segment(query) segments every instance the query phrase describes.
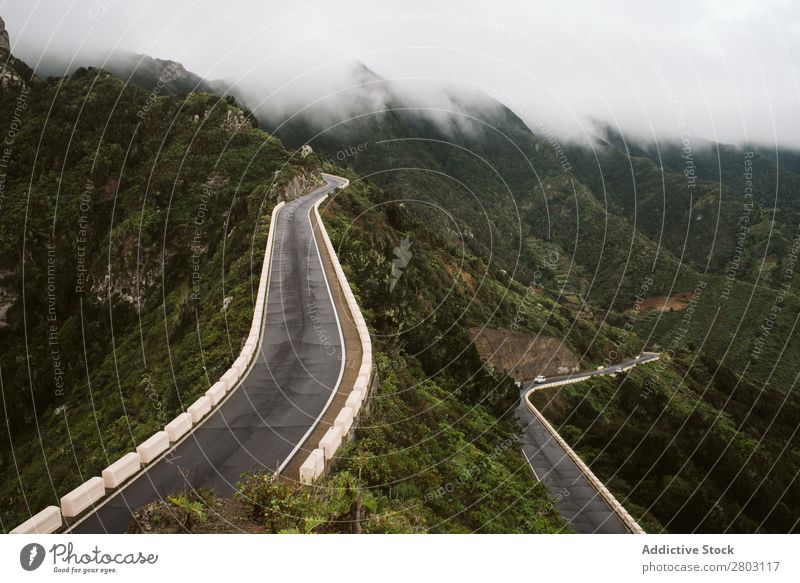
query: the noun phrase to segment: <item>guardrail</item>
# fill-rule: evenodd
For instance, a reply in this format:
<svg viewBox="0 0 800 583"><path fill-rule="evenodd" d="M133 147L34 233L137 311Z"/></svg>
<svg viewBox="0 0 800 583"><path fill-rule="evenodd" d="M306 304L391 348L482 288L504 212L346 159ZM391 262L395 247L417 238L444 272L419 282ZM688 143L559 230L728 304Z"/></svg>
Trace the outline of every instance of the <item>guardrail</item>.
<svg viewBox="0 0 800 583"><path fill-rule="evenodd" d="M332 426L321 439L316 449L312 450L299 469L301 483L311 484L325 472L325 464L330 462L348 434L357 418L368 392L372 370L372 346L368 328L336 254L332 243L322 221L318 206L327 198L323 196L314 206L313 210L325 246L332 263L337 279L356 327L362 348L362 357L355 383L343 407L339 412ZM338 188L344 188L350 184L347 179L323 173L323 177L343 182Z"/></svg>
<svg viewBox="0 0 800 583"><path fill-rule="evenodd" d="M206 393L158 432L137 446L136 451L127 453L103 470L102 477L92 477L60 499L60 507L52 504L9 532L13 534L52 534L73 522L107 496L127 483L148 466L159 459L206 417L221 404L227 394L236 388L250 368L260 346L270 273L270 260L274 242L274 229L279 211L286 203L280 202L273 208L251 328L243 348L234 363Z"/></svg>
<svg viewBox="0 0 800 583"><path fill-rule="evenodd" d="M535 416L572 460L587 480L619 518L632 534L641 534L645 532L636 521L583 461L580 457L566 442L544 416L530 401L530 396L536 391L557 386L581 382L593 376L603 376L594 374L553 382L530 388L524 395L525 404L531 413ZM657 354L655 358L650 358L643 363L658 360ZM632 365L622 369L626 370L636 365ZM606 374L616 374L610 372Z"/></svg>

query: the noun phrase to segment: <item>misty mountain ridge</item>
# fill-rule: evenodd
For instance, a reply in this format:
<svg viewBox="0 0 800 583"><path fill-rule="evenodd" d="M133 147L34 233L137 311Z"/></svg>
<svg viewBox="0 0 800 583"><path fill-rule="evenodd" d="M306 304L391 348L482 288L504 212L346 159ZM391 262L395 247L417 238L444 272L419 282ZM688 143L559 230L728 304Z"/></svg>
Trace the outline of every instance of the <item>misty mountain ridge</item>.
<svg viewBox="0 0 800 583"><path fill-rule="evenodd" d="M64 58L46 57L36 67L36 73L43 77L60 77L72 75L75 71L83 67L101 68L123 81L148 91L163 95L174 95L192 92L202 92L216 94L225 93L226 86L224 82L207 80L185 68L183 64L173 60L156 58L146 55L123 50L115 50L89 59L83 59L78 62Z"/></svg>

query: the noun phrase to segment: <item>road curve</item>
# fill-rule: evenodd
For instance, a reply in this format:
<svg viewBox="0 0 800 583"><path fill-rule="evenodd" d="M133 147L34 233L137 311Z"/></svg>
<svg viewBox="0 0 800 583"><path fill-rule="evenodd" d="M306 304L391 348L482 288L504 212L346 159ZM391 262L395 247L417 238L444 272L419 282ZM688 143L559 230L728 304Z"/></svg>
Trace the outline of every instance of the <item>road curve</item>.
<svg viewBox="0 0 800 583"><path fill-rule="evenodd" d="M325 177L325 185L283 207L276 220L267 297L266 315L262 324L261 345L248 373L222 404L186 437L103 502L66 531L76 533L122 533L128 530L133 510L182 489L213 488L220 496L231 495L243 472L258 470L274 472L287 464L325 411L335 393L342 374L344 345L339 322L311 226L310 212L315 202L341 184L337 179Z"/></svg>
<svg viewBox="0 0 800 583"><path fill-rule="evenodd" d="M522 430L521 444L523 453L537 479L545 484L556 501L559 512L578 533L597 533L622 534L631 532L618 513L613 509L540 418L533 414L527 403L530 395L535 391L550 387L578 382L597 375L613 374L620 368L624 369L658 359L659 354L645 353L639 358L599 370L550 378L543 384L525 383L521 386L521 399L515 413Z"/></svg>

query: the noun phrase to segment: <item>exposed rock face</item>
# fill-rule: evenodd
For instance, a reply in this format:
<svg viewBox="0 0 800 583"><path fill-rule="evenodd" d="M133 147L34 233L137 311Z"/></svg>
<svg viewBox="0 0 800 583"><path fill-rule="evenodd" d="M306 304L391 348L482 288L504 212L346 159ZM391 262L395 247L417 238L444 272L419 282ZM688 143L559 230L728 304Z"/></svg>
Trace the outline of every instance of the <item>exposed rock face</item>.
<svg viewBox="0 0 800 583"><path fill-rule="evenodd" d="M0 17L0 88L4 89L9 88L15 89L27 87L22 77L18 66L20 62L11 55L9 35L5 27L4 21Z"/></svg>
<svg viewBox="0 0 800 583"><path fill-rule="evenodd" d="M2 18L0 16L0 54L10 53L10 42L9 35L5 27L5 24Z"/></svg>
<svg viewBox="0 0 800 583"><path fill-rule="evenodd" d="M11 87L19 87L24 85L24 82L20 76L16 73L14 69L9 66L4 65L0 65L0 87L4 88Z"/></svg>
<svg viewBox="0 0 800 583"><path fill-rule="evenodd" d="M277 202L283 201L288 203L305 194L314 187L320 186L322 182L317 175L302 172L293 177L286 185L283 191L278 194Z"/></svg>

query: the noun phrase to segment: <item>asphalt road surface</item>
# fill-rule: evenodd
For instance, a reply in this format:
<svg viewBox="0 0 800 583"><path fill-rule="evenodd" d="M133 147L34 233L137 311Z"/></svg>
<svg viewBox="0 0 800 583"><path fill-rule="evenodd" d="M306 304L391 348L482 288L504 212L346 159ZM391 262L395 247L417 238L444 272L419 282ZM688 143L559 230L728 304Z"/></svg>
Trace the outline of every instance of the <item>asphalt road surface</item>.
<svg viewBox="0 0 800 583"><path fill-rule="evenodd" d="M324 186L284 206L276 221L270 280L260 353L249 373L223 404L162 458L150 466L115 494L107 498L69 531L76 533L122 533L128 530L133 510L182 489L213 488L220 496L231 495L243 472L258 470L274 471L286 464L325 410L338 384L342 369L343 340L309 220L309 213L314 203L340 183L328 178Z"/></svg>
<svg viewBox="0 0 800 583"><path fill-rule="evenodd" d="M657 360L660 355L643 352L642 357L599 370L549 378L543 384L524 383L521 388L521 399L516 411L517 419L523 430L521 441L523 453L537 478L547 486L552 496L556 499L559 512L578 533L629 533L628 529L589 482L569 456L540 421L530 411L524 402L531 389L539 390L563 381L577 382L596 375L611 374L622 368Z"/></svg>

